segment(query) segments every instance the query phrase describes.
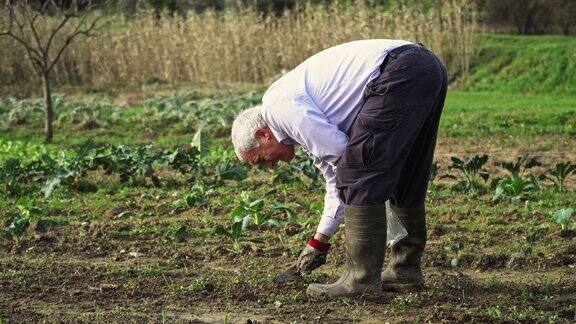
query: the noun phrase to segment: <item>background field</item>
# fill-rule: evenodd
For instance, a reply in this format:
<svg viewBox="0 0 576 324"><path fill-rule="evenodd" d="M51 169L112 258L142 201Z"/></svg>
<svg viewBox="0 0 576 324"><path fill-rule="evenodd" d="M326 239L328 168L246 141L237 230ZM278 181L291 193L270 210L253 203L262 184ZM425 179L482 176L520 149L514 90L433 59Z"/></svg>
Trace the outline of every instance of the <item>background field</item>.
<svg viewBox="0 0 576 324"><path fill-rule="evenodd" d="M576 115L575 42L573 37L483 35L476 44L479 56L470 61L470 74L454 79L442 118L436 156L440 169L430 188L427 205L429 239L424 260L428 289L417 293L388 293L378 299L313 301L304 294L306 283L335 280L344 261L342 230L334 238L329 263L300 283L280 287L273 278L295 259L315 229L322 207L323 187L321 179L311 179L304 156L298 158L299 171L282 164L276 171L251 168L247 179L241 176L245 166L238 165L228 139L229 123L238 110L257 103L267 83L260 79L249 82L191 87L187 82L170 84L158 83L130 86L118 91L109 84L97 89L63 84L60 89L75 95L57 99L58 114L54 142L48 146L41 142L42 107L35 99L21 100L4 95L1 100L0 167L12 158L25 165L46 155L57 161L61 167L72 168L80 153L73 150L91 139L90 151L107 148L104 144L134 146L152 144L145 152L168 155L179 149L188 150L200 125L210 142L200 170L182 174L164 160L151 163L160 182L158 186L145 173L122 182L119 173L92 169L75 181L66 178L47 199L41 190L47 178L25 177L14 194L6 191L10 179L1 178L0 213L5 229L0 244L0 314L7 322L65 321L270 322L380 321L401 322L574 322L576 318L576 216L561 224L551 217L556 211L576 206L575 175L566 180L567 190L561 192L548 180L535 180L539 187L501 201L493 200L498 180L510 174L498 164L526 153L543 163L521 175L524 181L547 173L557 162L576 161ZM231 234L233 210L263 198L263 212L281 204L297 214L274 211L280 226L252 226L236 238ZM462 158L476 153L490 156L484 168L491 177L466 191L461 173L450 167L452 155ZM4 93L31 93L27 85L3 84ZM26 218L30 225L19 235L9 228L18 218ZM222 170L235 170L239 180L228 180ZM95 96L85 91L99 91Z"/></svg>

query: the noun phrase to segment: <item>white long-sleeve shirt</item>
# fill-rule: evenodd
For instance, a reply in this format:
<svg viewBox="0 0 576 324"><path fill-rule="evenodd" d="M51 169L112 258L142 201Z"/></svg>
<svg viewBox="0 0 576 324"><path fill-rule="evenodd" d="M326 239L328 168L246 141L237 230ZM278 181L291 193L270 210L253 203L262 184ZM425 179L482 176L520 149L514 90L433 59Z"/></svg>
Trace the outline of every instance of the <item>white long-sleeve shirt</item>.
<svg viewBox="0 0 576 324"><path fill-rule="evenodd" d="M331 237L338 229L344 217L343 205L339 198L336 186L336 171L333 167L343 154L349 139L348 135L353 122L361 107L361 101L364 89L367 83L379 75L379 68L387 53L394 48L411 43L401 40L374 39L349 42L326 49L312 56L272 84L264 94L261 111L264 119L278 141L292 141L302 146L313 158L315 166L321 171L326 181L326 190L323 213L317 231Z"/></svg>

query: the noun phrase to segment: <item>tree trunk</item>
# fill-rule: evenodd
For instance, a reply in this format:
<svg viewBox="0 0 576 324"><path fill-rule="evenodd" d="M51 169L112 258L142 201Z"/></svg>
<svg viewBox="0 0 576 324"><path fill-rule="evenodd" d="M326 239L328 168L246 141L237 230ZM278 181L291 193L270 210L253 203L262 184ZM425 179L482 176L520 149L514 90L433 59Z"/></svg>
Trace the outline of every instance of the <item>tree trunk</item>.
<svg viewBox="0 0 576 324"><path fill-rule="evenodd" d="M526 35L529 34L530 34L532 25L532 12L530 11L525 21L524 22L522 29L522 34Z"/></svg>
<svg viewBox="0 0 576 324"><path fill-rule="evenodd" d="M570 23L567 23L562 26L563 34L565 36L569 36L570 34Z"/></svg>
<svg viewBox="0 0 576 324"><path fill-rule="evenodd" d="M53 109L51 93L51 88L50 81L48 73L43 73L42 78L43 84L43 88L45 103L45 125L44 129L45 137L45 143L51 143L53 138Z"/></svg>

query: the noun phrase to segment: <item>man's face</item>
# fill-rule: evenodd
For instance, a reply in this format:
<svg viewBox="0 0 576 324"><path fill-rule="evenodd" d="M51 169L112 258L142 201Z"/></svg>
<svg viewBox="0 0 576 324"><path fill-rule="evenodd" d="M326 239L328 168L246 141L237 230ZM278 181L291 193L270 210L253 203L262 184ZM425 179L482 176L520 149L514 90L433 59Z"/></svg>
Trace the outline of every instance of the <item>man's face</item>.
<svg viewBox="0 0 576 324"><path fill-rule="evenodd" d="M259 129L254 133L260 143L259 147L250 151L244 152L243 157L249 163L253 165L263 165L269 168L273 168L279 160L289 162L294 158L294 145L284 144L277 141L277 140L269 128Z"/></svg>

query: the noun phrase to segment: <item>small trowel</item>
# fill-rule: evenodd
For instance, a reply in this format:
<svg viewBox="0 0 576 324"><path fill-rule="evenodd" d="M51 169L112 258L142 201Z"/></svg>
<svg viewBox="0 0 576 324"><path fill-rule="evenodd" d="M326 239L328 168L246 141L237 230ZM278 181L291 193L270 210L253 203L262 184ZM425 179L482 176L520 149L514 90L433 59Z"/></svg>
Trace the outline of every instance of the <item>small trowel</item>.
<svg viewBox="0 0 576 324"><path fill-rule="evenodd" d="M286 284L291 283L302 282L303 278L297 266L295 265L291 265L288 269L277 276L275 282L278 284Z"/></svg>

